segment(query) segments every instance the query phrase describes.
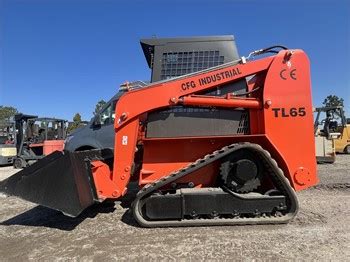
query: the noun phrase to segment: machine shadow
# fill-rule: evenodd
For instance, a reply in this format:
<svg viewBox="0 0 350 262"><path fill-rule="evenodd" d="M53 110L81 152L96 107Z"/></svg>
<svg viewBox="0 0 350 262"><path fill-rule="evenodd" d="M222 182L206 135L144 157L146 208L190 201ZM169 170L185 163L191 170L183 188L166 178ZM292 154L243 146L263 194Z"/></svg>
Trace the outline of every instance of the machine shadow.
<svg viewBox="0 0 350 262"><path fill-rule="evenodd" d="M70 231L75 229L78 225L88 218L93 218L100 213L113 213L116 209L114 201L105 201L105 202L98 204L92 206L83 211L77 218L69 217L65 215L60 212L40 205L33 208L25 212L4 221L0 222L0 225L5 226L17 225L39 227L44 227L53 228L66 231ZM122 222L132 226L138 226L135 220L133 219L132 214L129 210L133 201L138 190L138 185L132 182L129 186L128 193L122 198L117 202L123 209L127 209L124 213L122 217Z"/></svg>
<svg viewBox="0 0 350 262"><path fill-rule="evenodd" d="M121 221L126 224L130 226L135 227L141 228L141 227L136 221L133 216L132 212L129 208L122 216Z"/></svg>
<svg viewBox="0 0 350 262"><path fill-rule="evenodd" d="M140 227L136 221L135 220L132 213L131 208L132 203L134 200L139 189L137 182L131 182L128 186L128 192L121 200L120 206L126 210L122 216L121 219L122 222L130 226L136 227Z"/></svg>
<svg viewBox="0 0 350 262"><path fill-rule="evenodd" d="M93 218L99 213L110 213L114 212L115 208L113 202L108 202L98 205L94 205L88 208L82 212L79 216L74 218L66 216L60 212L55 210L50 209L46 207L41 206L37 206L25 212L7 220L0 223L0 225L9 226L14 225L18 225L38 227L45 227L58 229L68 231L75 229L81 222L88 218Z"/></svg>

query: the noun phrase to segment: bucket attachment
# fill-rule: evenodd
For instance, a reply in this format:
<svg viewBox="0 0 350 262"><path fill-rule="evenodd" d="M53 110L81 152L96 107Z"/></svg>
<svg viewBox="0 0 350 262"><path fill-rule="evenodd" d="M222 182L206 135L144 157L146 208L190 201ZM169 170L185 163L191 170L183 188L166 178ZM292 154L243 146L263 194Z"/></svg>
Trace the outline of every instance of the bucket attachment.
<svg viewBox="0 0 350 262"><path fill-rule="evenodd" d="M47 156L30 166L1 182L0 183L0 192L10 195L19 197L25 200L44 206L60 211L69 216L76 217L85 209L98 201L95 187L90 165L90 160L102 159L105 154L105 150L91 150L87 151L73 153L65 151L61 153L57 151Z"/></svg>

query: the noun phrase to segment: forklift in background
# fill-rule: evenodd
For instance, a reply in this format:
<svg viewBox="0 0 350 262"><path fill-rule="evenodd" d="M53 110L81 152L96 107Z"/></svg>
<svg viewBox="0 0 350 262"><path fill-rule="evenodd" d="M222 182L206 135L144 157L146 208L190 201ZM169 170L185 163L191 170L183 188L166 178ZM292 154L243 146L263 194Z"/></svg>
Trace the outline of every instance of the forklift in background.
<svg viewBox="0 0 350 262"><path fill-rule="evenodd" d="M350 154L350 118L346 118L344 112L343 107L340 107L336 110L340 113L338 113L339 117L343 120L341 122L342 124L338 126L337 131L341 134L338 138L334 140L335 148L335 152L338 153L343 153Z"/></svg>
<svg viewBox="0 0 350 262"><path fill-rule="evenodd" d="M16 139L17 141L16 146L17 150L17 154L13 161L14 168L23 168L32 163L50 154L55 151L62 151L64 146L64 140L66 137L67 121L60 119L44 117L40 118L34 115L17 114L15 117L15 124L18 131Z"/></svg>
<svg viewBox="0 0 350 262"><path fill-rule="evenodd" d="M0 165L4 165L11 164L13 163L14 156L15 158L17 154L16 143L16 133L15 122L13 121L9 121L5 120L7 121L0 121Z"/></svg>
<svg viewBox="0 0 350 262"><path fill-rule="evenodd" d="M320 107L313 109L316 114L314 125L315 140L316 152L316 158L318 163L334 163L336 159L336 152L344 152L345 148L350 149L344 141L349 141L348 144L350 144L349 138L349 134L350 130L346 129L346 120L342 106L334 106L330 107ZM324 117L323 113L325 114L325 119L319 120Z"/></svg>

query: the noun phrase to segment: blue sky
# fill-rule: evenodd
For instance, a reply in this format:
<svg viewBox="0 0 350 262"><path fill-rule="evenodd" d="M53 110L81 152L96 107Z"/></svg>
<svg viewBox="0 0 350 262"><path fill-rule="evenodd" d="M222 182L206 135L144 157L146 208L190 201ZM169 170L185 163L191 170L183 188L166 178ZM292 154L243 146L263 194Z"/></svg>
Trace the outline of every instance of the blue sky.
<svg viewBox="0 0 350 262"><path fill-rule="evenodd" d="M85 120L90 119L96 103L100 99L108 100L117 90L120 84L128 80L149 80L150 70L147 65L139 43L140 38L155 36L162 37L192 36L234 34L236 41L240 55L247 55L250 51L276 44L283 44L291 48L300 48L306 51L311 61L313 100L315 105L319 105L328 94L335 94L344 98L349 116L350 108L350 2L345 0L283 1L253 1L169 1L55 0L0 0L1 53L0 62L0 105L11 105L26 113L71 119L76 112L80 112Z"/></svg>

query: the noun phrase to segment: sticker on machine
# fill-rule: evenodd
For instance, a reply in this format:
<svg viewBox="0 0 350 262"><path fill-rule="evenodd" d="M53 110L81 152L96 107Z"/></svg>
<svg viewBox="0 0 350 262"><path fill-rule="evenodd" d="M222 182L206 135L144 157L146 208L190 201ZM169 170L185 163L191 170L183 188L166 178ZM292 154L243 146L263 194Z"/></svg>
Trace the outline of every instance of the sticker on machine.
<svg viewBox="0 0 350 262"><path fill-rule="evenodd" d="M127 145L128 143L128 136L123 136L122 139L122 145Z"/></svg>

